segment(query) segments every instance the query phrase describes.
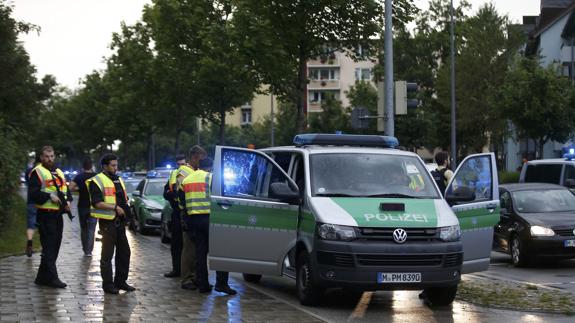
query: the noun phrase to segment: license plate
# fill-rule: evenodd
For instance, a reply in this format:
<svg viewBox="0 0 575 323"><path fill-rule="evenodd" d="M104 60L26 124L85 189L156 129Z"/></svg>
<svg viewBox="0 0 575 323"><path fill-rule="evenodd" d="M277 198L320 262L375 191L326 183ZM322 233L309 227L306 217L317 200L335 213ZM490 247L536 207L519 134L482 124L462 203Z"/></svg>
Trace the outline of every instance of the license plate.
<svg viewBox="0 0 575 323"><path fill-rule="evenodd" d="M575 240L564 240L564 247L575 247Z"/></svg>
<svg viewBox="0 0 575 323"><path fill-rule="evenodd" d="M378 283L412 283L421 282L421 273L378 273Z"/></svg>

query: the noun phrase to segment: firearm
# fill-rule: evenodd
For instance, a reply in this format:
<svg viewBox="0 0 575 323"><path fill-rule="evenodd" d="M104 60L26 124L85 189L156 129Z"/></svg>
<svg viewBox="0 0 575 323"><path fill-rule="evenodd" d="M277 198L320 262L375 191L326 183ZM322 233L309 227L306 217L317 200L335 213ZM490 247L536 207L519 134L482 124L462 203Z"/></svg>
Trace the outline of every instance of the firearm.
<svg viewBox="0 0 575 323"><path fill-rule="evenodd" d="M66 210L66 207L68 202L65 194L61 191L56 182L53 176L52 175L53 178L57 193L57 195L60 201L60 210L61 214L66 214L70 220L71 221L73 220L74 216L70 210ZM61 183L66 183L61 179L58 175L58 179L59 179Z"/></svg>

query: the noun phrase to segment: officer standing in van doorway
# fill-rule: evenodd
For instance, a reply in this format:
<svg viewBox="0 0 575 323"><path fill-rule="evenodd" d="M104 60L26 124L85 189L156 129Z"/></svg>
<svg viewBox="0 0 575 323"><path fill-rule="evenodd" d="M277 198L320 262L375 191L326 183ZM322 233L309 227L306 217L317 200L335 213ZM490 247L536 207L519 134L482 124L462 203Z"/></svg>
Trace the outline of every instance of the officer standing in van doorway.
<svg viewBox="0 0 575 323"><path fill-rule="evenodd" d="M172 261L172 270L164 274L164 277L170 278L175 277L179 277L181 273L182 234L182 230L179 206L177 196L177 181L176 181L179 170L187 167L185 155L176 155L176 162L177 168L172 171L164 189L163 198L169 202L172 210L170 223L171 241L170 249ZM191 174L191 167L189 171Z"/></svg>
<svg viewBox="0 0 575 323"><path fill-rule="evenodd" d="M205 158L199 161L199 169L194 172L183 180L180 187L180 201L183 201L184 207L186 213L182 215L187 226L190 230L192 234L192 239L195 241L197 262L196 269L196 283L200 293L210 293L212 288L208 280L207 256L209 248L209 227L211 182L212 176L211 172L212 164L212 158ZM216 279L215 290L230 295L235 295L237 292L228 285L228 272L216 271Z"/></svg>
<svg viewBox="0 0 575 323"><path fill-rule="evenodd" d="M128 200L124 183L120 177L116 175L118 167L118 157L112 154L105 154L101 160L102 172L87 180L90 196L91 209L90 216L99 219L99 226L102 236L102 246L100 266L104 292L110 294L118 294L120 289L128 292L135 291L134 287L129 285L126 281L128 277L131 252L129 244L126 236L125 227L126 220L129 213ZM112 262L115 250L115 276L113 275Z"/></svg>
<svg viewBox="0 0 575 323"><path fill-rule="evenodd" d="M37 165L30 173L29 180L29 196L34 203L37 210L36 219L42 247L41 261L35 281L37 285L47 286L57 288L64 288L68 285L60 280L57 271L56 262L58 257L62 239L63 231L63 220L62 215L64 211L70 211L72 196L70 191L68 191L64 174L60 169L55 166L55 154L54 149L50 146L45 146L40 151L40 156L41 164Z"/></svg>
<svg viewBox="0 0 575 323"><path fill-rule="evenodd" d="M185 199L180 199L181 193L178 191L178 198L181 224L182 228L182 241L181 264L181 268L180 272L182 277L181 284L181 289L193 290L197 289L196 280L196 247L192 238L192 233L184 220L185 214L184 205L185 207ZM200 160L206 157L207 153L200 145L194 145L189 152L189 165L180 166L176 178L176 185L179 189L182 182L185 178L193 173L199 166Z"/></svg>
<svg viewBox="0 0 575 323"><path fill-rule="evenodd" d="M448 184L451 179L453 175L453 171L449 169L449 156L447 152L442 151L435 154L435 160L438 166L436 169L431 172L432 175L439 188L442 195L444 195Z"/></svg>

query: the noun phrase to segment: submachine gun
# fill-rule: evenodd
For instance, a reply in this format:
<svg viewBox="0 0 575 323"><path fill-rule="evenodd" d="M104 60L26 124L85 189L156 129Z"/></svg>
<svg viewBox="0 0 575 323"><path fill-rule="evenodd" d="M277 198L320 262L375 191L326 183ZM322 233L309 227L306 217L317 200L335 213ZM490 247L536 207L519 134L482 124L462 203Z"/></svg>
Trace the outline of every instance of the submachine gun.
<svg viewBox="0 0 575 323"><path fill-rule="evenodd" d="M60 190L59 186L55 182L56 192L57 190L57 195L60 201L60 210L59 210L61 214L66 214L70 220L71 221L73 220L74 216L71 211L72 210L66 210L66 207L68 202L65 194ZM57 176L61 183L65 183L65 180L60 178L61 177ZM55 179L53 175L52 176L54 181L56 180Z"/></svg>

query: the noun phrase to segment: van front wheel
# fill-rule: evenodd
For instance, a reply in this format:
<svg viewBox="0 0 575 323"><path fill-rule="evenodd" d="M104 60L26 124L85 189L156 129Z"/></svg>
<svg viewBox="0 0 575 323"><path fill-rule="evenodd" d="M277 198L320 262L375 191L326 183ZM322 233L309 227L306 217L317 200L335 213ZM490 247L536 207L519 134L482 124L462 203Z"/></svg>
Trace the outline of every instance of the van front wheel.
<svg viewBox="0 0 575 323"><path fill-rule="evenodd" d="M427 301L429 302L431 306L446 306L451 304L454 300L456 296L457 290L457 286L453 286L454 287L430 288L424 290L424 294Z"/></svg>
<svg viewBox="0 0 575 323"><path fill-rule="evenodd" d="M243 278L246 282L257 283L261 280L262 276L263 275L255 274L249 274L243 273Z"/></svg>
<svg viewBox="0 0 575 323"><path fill-rule="evenodd" d="M298 257L297 266L296 281L298 297L302 305L313 306L318 304L324 291L324 289L314 284L313 278L315 269L312 265L309 254L303 250Z"/></svg>

